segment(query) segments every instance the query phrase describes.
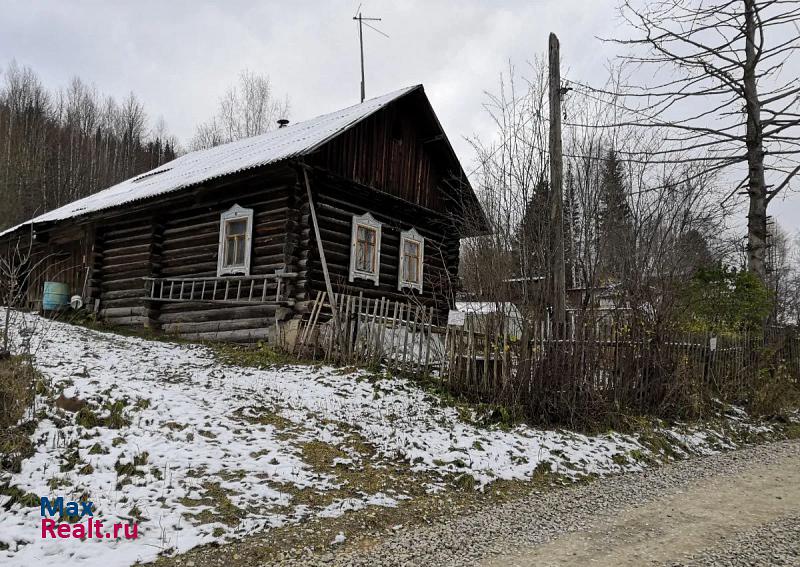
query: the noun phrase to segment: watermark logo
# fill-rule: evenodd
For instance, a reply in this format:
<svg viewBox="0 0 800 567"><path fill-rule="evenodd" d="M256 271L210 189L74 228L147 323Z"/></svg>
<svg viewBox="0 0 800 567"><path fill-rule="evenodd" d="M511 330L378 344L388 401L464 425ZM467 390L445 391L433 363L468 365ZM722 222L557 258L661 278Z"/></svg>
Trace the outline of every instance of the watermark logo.
<svg viewBox="0 0 800 567"><path fill-rule="evenodd" d="M60 496L52 500L47 497L41 497L40 504L40 511L42 519L41 530L41 538L46 539L89 539L93 538L100 539L138 539L138 523L116 522L105 528L104 523L94 517L94 507L92 501L66 501Z"/></svg>

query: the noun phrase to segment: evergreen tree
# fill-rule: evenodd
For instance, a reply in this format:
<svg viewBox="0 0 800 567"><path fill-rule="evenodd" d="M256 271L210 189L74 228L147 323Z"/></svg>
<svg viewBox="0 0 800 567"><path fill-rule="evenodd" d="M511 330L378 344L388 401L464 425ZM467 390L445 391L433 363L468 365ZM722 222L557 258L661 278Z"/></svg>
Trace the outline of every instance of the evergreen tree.
<svg viewBox="0 0 800 567"><path fill-rule="evenodd" d="M626 277L633 249L633 228L631 220L631 211L627 198L627 187L623 165L615 151L611 149L603 166L600 193L600 209L598 217L599 226L598 235L598 275L602 281L621 281Z"/></svg>
<svg viewBox="0 0 800 567"><path fill-rule="evenodd" d="M513 246L514 254L518 268L517 277L534 277L544 275L547 269L547 251L549 247L548 227L548 211L549 185L547 181L541 180L535 187L532 197L526 204Z"/></svg>

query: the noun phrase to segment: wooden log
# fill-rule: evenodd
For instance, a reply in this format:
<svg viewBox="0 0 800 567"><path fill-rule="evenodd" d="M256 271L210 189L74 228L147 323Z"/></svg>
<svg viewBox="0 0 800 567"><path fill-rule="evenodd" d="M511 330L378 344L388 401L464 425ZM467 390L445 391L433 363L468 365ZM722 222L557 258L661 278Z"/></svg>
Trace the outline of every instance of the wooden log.
<svg viewBox="0 0 800 567"><path fill-rule="evenodd" d="M168 228L164 228L164 235L165 239L188 233L207 232L219 232L219 215L217 215L215 219L189 225L168 223Z"/></svg>
<svg viewBox="0 0 800 567"><path fill-rule="evenodd" d="M102 257L108 261L113 258L117 260L121 257L125 257L129 255L135 254L148 253L150 246L149 242L136 245L126 245L113 248L107 248L102 251Z"/></svg>
<svg viewBox="0 0 800 567"><path fill-rule="evenodd" d="M196 232L182 236L173 236L164 239L164 250L172 250L186 248L191 248L204 245L213 245L218 243L219 239L219 230L207 232Z"/></svg>
<svg viewBox="0 0 800 567"><path fill-rule="evenodd" d="M110 317L105 319L105 322L112 325L127 326L143 326L144 318L143 316L130 316L128 317Z"/></svg>
<svg viewBox="0 0 800 567"><path fill-rule="evenodd" d="M265 318L274 317L278 304L258 304L251 306L237 306L233 307L225 305L216 306L210 309L208 304L187 303L182 305L164 304L158 321L163 324L182 322L199 322L225 320L232 320L242 318ZM183 307L182 311L174 308L175 307ZM189 309L185 306L194 306Z"/></svg>
<svg viewBox="0 0 800 567"><path fill-rule="evenodd" d="M148 223L147 228L142 233L118 238L108 238L104 241L106 246L105 253L107 255L112 255L117 253L122 249L128 248L132 246L140 246L145 244L149 244L150 236Z"/></svg>
<svg viewBox="0 0 800 567"><path fill-rule="evenodd" d="M124 274L136 274L149 273L149 270L152 264L147 258L139 261L112 265L104 265L103 270L107 278L111 277L115 278L120 277L125 277Z"/></svg>
<svg viewBox="0 0 800 567"><path fill-rule="evenodd" d="M144 306L132 307L109 308L104 306L99 313L100 318L113 318L135 316L144 314L145 310Z"/></svg>
<svg viewBox="0 0 800 567"><path fill-rule="evenodd" d="M224 342L253 342L271 338L273 333L272 329L264 328L259 329L253 329L189 333L176 333L180 337L189 340L221 341Z"/></svg>
<svg viewBox="0 0 800 567"><path fill-rule="evenodd" d="M105 291L116 291L126 289L136 289L140 290L143 288L142 277L128 277L124 278L104 281L101 287Z"/></svg>
<svg viewBox="0 0 800 567"><path fill-rule="evenodd" d="M103 292L103 297L104 301L123 299L130 298L138 298L142 296L142 289L138 288L134 289L128 289L117 291L109 291Z"/></svg>
<svg viewBox="0 0 800 567"><path fill-rule="evenodd" d="M104 231L104 235L107 239L118 240L116 241L123 240L131 236L138 236L142 234L143 230L141 225L135 225L129 228L115 229L109 229Z"/></svg>
<svg viewBox="0 0 800 567"><path fill-rule="evenodd" d="M143 301L142 297L144 293L144 290L139 290L136 297L108 300L101 295L103 307L106 308L128 308L141 306Z"/></svg>
<svg viewBox="0 0 800 567"><path fill-rule="evenodd" d="M193 322L178 321L162 325L163 330L168 333L201 333L227 331L251 329L264 329L270 326L275 320L271 317L259 317L257 318L239 318L231 320L226 319L213 321Z"/></svg>
<svg viewBox="0 0 800 567"><path fill-rule="evenodd" d="M164 246L163 255L167 258L181 258L181 257L197 255L199 253L209 253L214 254L215 258L218 248L218 240L213 242L204 244L198 243L192 246L184 246L180 248L176 248L168 246Z"/></svg>

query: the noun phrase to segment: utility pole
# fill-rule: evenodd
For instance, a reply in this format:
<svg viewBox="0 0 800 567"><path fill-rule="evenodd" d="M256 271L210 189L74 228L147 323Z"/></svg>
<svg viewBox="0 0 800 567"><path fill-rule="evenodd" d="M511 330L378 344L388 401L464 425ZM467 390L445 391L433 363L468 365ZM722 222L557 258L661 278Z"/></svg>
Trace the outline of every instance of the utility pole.
<svg viewBox="0 0 800 567"><path fill-rule="evenodd" d="M554 331L559 334L564 333L565 315L565 268L563 214L563 170L561 124L561 99L562 93L560 77L560 53L559 40L555 34L549 33L549 116L550 190L549 223L551 234L549 272L549 291L553 315Z"/></svg>
<svg viewBox="0 0 800 567"><path fill-rule="evenodd" d="M358 22L358 32L360 48L361 79L360 90L360 101L364 103L365 97L365 79L364 56L363 33L363 26L366 25L384 36L389 37L387 35L370 24L364 22L375 21L381 21L381 18L377 18L363 17L359 9L358 14L352 18Z"/></svg>

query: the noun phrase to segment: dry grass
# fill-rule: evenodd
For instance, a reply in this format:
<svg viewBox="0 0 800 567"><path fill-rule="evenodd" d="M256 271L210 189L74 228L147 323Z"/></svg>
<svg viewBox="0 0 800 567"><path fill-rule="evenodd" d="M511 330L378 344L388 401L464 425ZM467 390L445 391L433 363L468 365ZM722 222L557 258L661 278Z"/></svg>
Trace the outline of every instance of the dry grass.
<svg viewBox="0 0 800 567"><path fill-rule="evenodd" d="M800 407L800 384L795 377L790 374L785 367L780 366L771 371L764 371L760 374L758 383L754 387L749 410L756 415L777 418L783 418Z"/></svg>
<svg viewBox="0 0 800 567"><path fill-rule="evenodd" d="M14 426L23 418L25 413L34 401L35 372L28 360L24 357L14 356L0 361L0 426L4 428Z"/></svg>
<svg viewBox="0 0 800 567"><path fill-rule="evenodd" d="M40 383L39 376L26 357L13 356L0 361L0 469L16 472L20 471L22 461L33 453L34 449L29 437L35 428L35 422L31 413L37 387Z"/></svg>

